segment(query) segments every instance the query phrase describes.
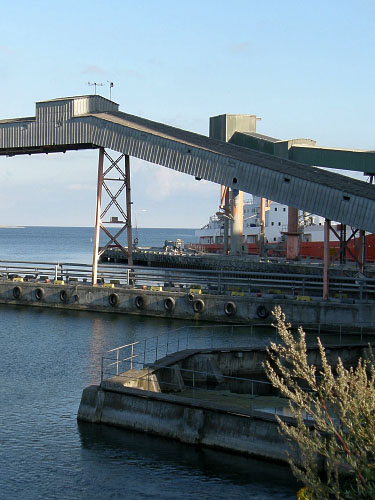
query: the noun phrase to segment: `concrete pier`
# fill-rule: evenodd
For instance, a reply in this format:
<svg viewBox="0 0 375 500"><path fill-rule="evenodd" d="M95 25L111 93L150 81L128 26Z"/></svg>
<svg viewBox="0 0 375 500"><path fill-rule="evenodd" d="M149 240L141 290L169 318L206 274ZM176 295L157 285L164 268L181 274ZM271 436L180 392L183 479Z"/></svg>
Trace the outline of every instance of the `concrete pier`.
<svg viewBox="0 0 375 500"><path fill-rule="evenodd" d="M113 390L105 389L95 386L90 386L83 391L78 417L80 421L105 424L159 435L186 443L207 446L227 451L235 452L276 461L286 461L287 444L278 431L278 426L274 415L241 409L240 411L228 408L226 409L215 403L199 402L186 398L182 401L176 395L149 392L125 387Z"/></svg>
<svg viewBox="0 0 375 500"><path fill-rule="evenodd" d="M292 426L295 421L290 417L287 400L279 397L276 389L266 380L263 365L268 356L264 348L222 349L186 350L172 354L149 365L124 372L102 381L100 386L90 386L84 389L78 413L78 420L94 423L100 423L158 435L194 445L201 445L269 460L287 462L287 450L298 463L299 457L297 450L289 446L287 440L279 433L273 405L278 404L277 413ZM336 364L339 356L346 367L355 366L359 357L368 358L370 350L364 345L350 346L331 346L327 351L328 363ZM308 351L309 361L321 369L319 352L316 346Z"/></svg>
<svg viewBox="0 0 375 500"><path fill-rule="evenodd" d="M372 302L350 300L337 298L326 301L315 298L272 293L260 295L256 293L246 295L240 292L227 292L221 295L209 293L199 289L171 289L160 287L136 288L125 285L116 287L115 285L92 285L70 282L45 283L36 281L26 282L17 282L9 280L0 280L0 303L4 304L90 311L108 312L120 314L128 314L227 323L249 323L271 322L272 318L271 312L276 305L280 305L291 323L332 328L355 327L372 330L375 326L375 309Z"/></svg>

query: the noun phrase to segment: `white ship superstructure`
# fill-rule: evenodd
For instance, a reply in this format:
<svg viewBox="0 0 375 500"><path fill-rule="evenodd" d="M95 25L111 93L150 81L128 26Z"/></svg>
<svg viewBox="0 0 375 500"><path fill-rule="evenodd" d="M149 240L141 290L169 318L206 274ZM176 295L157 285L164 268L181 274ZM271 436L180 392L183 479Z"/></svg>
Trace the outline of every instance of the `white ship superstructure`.
<svg viewBox="0 0 375 500"><path fill-rule="evenodd" d="M285 237L284 233L288 230L288 206L276 202L272 202L265 216L265 233L266 243L275 243L283 241ZM243 203L243 243L257 243L259 239L260 227L260 198L255 196ZM198 239L198 244L223 244L224 240L224 220L222 214L219 213L210 217L208 223L195 232ZM301 241L323 241L323 233L324 219L318 216L309 214L303 212L299 212L299 227L301 234Z"/></svg>

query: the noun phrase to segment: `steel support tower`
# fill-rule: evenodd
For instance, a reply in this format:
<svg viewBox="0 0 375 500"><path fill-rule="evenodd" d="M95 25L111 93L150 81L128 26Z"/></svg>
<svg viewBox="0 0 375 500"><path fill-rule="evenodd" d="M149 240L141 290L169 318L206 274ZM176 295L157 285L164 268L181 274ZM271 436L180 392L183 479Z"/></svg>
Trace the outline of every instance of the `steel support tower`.
<svg viewBox="0 0 375 500"><path fill-rule="evenodd" d="M104 148L99 148L98 176L96 204L96 214L93 257L92 280L92 284L97 284L98 264L99 257L103 254L106 249L113 245L121 249L128 259L128 265L133 265L132 251L131 198L130 175L130 160L128 155L122 154L115 160L110 156ZM120 243L119 238L126 228L127 232L127 249ZM102 208L102 201L103 187L108 196L109 200L103 211ZM107 236L108 240L104 246L100 249L100 239L101 231ZM109 166L104 169L104 161L105 157L109 162ZM114 216L109 216L110 211L114 211L120 215ZM124 167L121 166L121 160L125 158ZM125 189L125 200L122 194ZM103 221L106 215L109 220ZM117 225L116 232L112 229ZM124 203L126 206L124 210Z"/></svg>

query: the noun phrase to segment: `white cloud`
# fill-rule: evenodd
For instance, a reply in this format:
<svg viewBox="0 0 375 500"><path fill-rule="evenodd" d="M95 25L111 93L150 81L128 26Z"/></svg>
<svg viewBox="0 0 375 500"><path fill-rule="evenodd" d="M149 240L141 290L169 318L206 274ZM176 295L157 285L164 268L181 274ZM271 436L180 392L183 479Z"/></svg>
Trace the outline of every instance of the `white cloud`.
<svg viewBox="0 0 375 500"><path fill-rule="evenodd" d="M68 184L67 187L69 190L78 191L94 191L96 190L96 186L95 185L85 184Z"/></svg>
<svg viewBox="0 0 375 500"><path fill-rule="evenodd" d="M205 180L197 181L192 176L178 172L172 169L151 164L147 162L135 159L131 160L131 172L133 191L141 185L142 193L146 195L148 199L160 202L172 197L180 197L187 200L187 196L191 195L198 196L205 196L205 193L220 192L219 185Z"/></svg>

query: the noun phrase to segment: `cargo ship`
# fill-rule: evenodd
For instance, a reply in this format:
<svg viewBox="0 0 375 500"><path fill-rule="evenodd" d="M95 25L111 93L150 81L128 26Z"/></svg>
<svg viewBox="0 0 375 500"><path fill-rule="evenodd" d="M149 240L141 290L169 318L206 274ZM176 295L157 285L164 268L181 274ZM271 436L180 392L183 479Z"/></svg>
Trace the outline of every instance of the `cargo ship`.
<svg viewBox="0 0 375 500"><path fill-rule="evenodd" d="M286 234L288 230L288 206L273 201L267 209L265 217L265 255L269 257L286 257ZM300 211L298 228L299 238L299 258L323 259L324 237L324 218L316 215ZM255 196L243 203L243 237L242 246L244 254L259 255L260 217L260 198ZM219 212L210 217L208 223L203 226L195 232L197 243L193 247L200 251L211 253L224 253L224 222L223 215ZM366 234L365 246L366 250L366 262L375 262L375 234ZM359 240L359 235L350 239L345 257L349 261L353 260L353 255L358 258ZM340 241L331 231L330 238L330 253L332 260L338 259L340 255ZM338 234L343 231L340 223L331 224ZM348 237L352 234L352 229L348 226L345 230ZM230 223L229 225L229 246L230 244Z"/></svg>

